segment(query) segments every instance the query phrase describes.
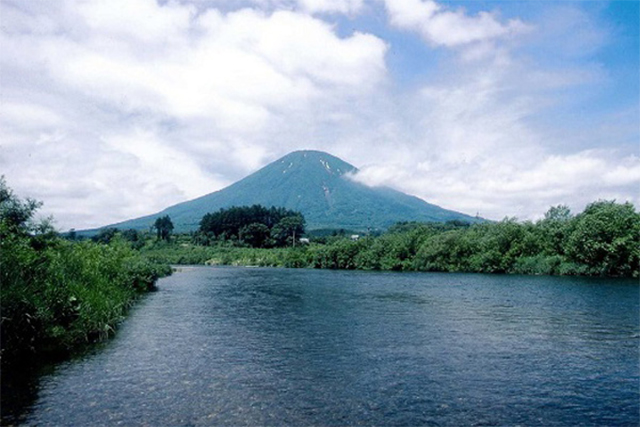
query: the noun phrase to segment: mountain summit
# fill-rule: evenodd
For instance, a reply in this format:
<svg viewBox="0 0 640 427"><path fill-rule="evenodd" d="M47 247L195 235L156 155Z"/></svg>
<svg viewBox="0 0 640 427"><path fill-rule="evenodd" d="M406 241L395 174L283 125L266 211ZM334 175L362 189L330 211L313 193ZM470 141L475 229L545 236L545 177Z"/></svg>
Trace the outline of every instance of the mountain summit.
<svg viewBox="0 0 640 427"><path fill-rule="evenodd" d="M302 212L307 222L307 229L340 228L355 230L384 229L397 222L404 221L442 222L451 220L476 221L473 217L438 207L423 200L386 187L370 187L352 180L350 176L358 171L356 167L325 152L307 150L292 152L239 181L221 190L170 207L158 213L112 225L119 228L148 229L158 217L167 215L171 217L177 231L189 231L197 229L203 215L227 207L259 204L266 207L277 206Z"/></svg>

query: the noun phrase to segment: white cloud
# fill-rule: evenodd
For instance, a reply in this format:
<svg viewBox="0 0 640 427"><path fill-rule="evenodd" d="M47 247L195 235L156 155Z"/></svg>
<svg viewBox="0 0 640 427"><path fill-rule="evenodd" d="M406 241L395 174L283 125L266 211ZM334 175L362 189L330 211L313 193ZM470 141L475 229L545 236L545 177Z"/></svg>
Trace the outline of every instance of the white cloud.
<svg viewBox="0 0 640 427"><path fill-rule="evenodd" d="M440 4L432 0L384 0L392 24L400 28L418 32L427 41L437 46L455 47L469 44L482 42L523 32L529 27L519 20L510 20L505 24L500 23L496 15L488 12L481 12L474 16L469 16L461 9L453 11L447 9Z"/></svg>
<svg viewBox="0 0 640 427"><path fill-rule="evenodd" d="M307 103L320 96L332 96L331 88L343 91L366 90L385 77L384 61L385 45L374 36L357 33L346 39L337 38L329 25L308 16L282 11L269 15L247 9L223 15L214 10L205 13L189 24L188 16L178 7L176 12L181 19L169 19L164 16L174 11L157 6L143 15L152 18L154 10L161 16L153 26L158 37L136 44L137 34L129 35L124 31L113 31L109 22L95 27L92 37L82 44L66 39L45 43L42 47L42 56L59 59L51 62L50 71L58 81L129 111L144 110L181 117L211 117L223 126L235 128L261 127L269 117L268 108L288 108L292 104ZM178 33L165 45L166 34L161 30L176 20L185 26L184 31ZM101 8L90 8L85 13L85 21L102 19ZM164 47L150 53L146 49L147 42L155 46L157 42Z"/></svg>
<svg viewBox="0 0 640 427"><path fill-rule="evenodd" d="M605 159L593 152L580 152L572 155L532 158L527 164L515 166L502 164L512 159L499 156L492 160L464 165L438 162L426 169L408 161L403 163L370 166L362 169L355 179L371 185L390 185L421 197L431 202L449 208L472 214L478 213L486 218L498 220L506 216L515 216L521 219L538 219L551 205L568 204L577 212L590 202L599 199L615 199L638 203L637 187L640 182L640 163L637 158L629 157L621 159L624 165L613 166L618 159Z"/></svg>
<svg viewBox="0 0 640 427"><path fill-rule="evenodd" d="M632 155L624 158L622 163L612 168L607 166L606 170L602 171L602 177L605 184L610 187L629 186L637 187L640 182L640 159L636 156Z"/></svg>
<svg viewBox="0 0 640 427"><path fill-rule="evenodd" d="M623 142L632 134L637 135L637 119L626 115L618 118L601 116L602 124L588 123L590 136L581 132L555 134L538 124L538 117L564 99L553 90L584 87L599 81L598 76L581 79L569 79L577 74L573 66L565 70L554 69L546 80L540 77L548 72L540 67L524 67L522 62L490 58L476 63L474 67L464 67L464 58L457 58L443 70L444 77L413 95L396 127L410 130L377 158L371 156L355 179L371 185L389 185L445 207L472 214L477 213L491 219L500 219L505 216L516 216L522 219L536 219L552 205L569 204L577 212L588 203L601 198L638 203L637 189L640 184L640 157L596 146L611 137ZM636 123L636 130L624 129L624 120ZM616 118L619 134L609 131Z"/></svg>
<svg viewBox="0 0 640 427"><path fill-rule="evenodd" d="M120 0L92 0L67 3L79 16L79 22L87 31L91 35L98 35L103 42L108 39L117 40L125 39L132 45L140 43L146 47L155 46L160 50L162 45L175 43L182 38L190 29L191 22L195 17L196 8L170 1L165 3L160 7L156 0L138 0L134 1Z"/></svg>
<svg viewBox="0 0 640 427"><path fill-rule="evenodd" d="M302 9L311 13L334 13L353 14L361 10L364 4L364 0L297 0Z"/></svg>
<svg viewBox="0 0 640 427"><path fill-rule="evenodd" d="M46 129L54 127L60 124L61 118L56 112L42 105L17 101L18 102L2 102L0 105L0 121L4 127L9 128L30 130L39 129Z"/></svg>

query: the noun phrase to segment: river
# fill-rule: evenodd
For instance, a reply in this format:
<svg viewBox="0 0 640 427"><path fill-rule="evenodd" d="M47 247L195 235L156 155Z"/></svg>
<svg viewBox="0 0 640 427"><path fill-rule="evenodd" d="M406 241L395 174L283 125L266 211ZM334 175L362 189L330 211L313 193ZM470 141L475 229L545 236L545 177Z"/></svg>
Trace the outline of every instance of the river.
<svg viewBox="0 0 640 427"><path fill-rule="evenodd" d="M37 380L36 398L21 417L22 424L32 426L113 426L306 425L333 426L358 425L447 426L637 426L640 420L639 335L639 288L636 281L579 278L417 273L387 273L247 268L186 267L159 282L159 290L145 297L131 312L114 339L83 356L60 364Z"/></svg>

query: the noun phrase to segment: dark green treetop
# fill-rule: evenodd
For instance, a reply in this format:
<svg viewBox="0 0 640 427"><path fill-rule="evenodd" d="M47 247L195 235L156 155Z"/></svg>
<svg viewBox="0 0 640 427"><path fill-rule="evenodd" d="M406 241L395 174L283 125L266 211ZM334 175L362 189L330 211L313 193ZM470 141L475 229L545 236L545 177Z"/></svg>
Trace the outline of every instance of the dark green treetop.
<svg viewBox="0 0 640 427"><path fill-rule="evenodd" d="M174 228L174 226L169 216L166 215L162 217L157 218L154 224L154 228L156 229L157 235L158 240L168 240Z"/></svg>

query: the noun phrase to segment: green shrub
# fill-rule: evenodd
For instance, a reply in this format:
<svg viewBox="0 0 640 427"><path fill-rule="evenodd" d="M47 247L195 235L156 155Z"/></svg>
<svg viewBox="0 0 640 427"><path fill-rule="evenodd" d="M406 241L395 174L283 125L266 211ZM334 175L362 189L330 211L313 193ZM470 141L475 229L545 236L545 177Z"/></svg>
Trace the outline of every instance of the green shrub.
<svg viewBox="0 0 640 427"><path fill-rule="evenodd" d="M38 204L20 201L6 186L4 180L0 180L0 281L2 285L0 351L3 369L14 362L37 354L67 352L80 344L102 339L110 335L136 296L151 289L158 278L171 272L169 266L162 266L142 258L127 242L114 236L105 244L88 241L81 242L64 240L51 231L49 227L32 223L32 217Z"/></svg>

